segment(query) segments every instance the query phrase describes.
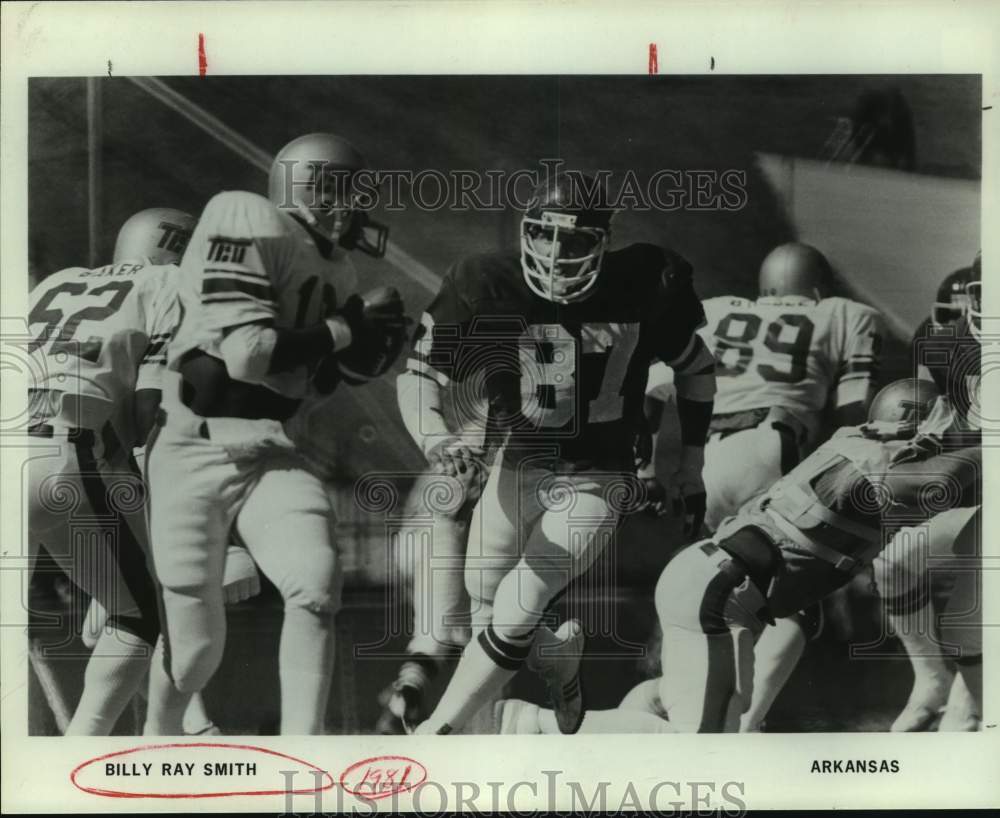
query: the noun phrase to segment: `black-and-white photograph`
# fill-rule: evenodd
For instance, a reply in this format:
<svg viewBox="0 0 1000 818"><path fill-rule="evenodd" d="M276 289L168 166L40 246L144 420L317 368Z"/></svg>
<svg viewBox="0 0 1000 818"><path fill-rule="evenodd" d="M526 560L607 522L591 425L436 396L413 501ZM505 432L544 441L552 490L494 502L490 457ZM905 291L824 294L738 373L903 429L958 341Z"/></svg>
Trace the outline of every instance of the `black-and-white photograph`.
<svg viewBox="0 0 1000 818"><path fill-rule="evenodd" d="M164 735L978 731L982 723L979 560L981 273L979 227L981 84L978 76L689 76L38 78L29 82L30 398L24 431L46 454L30 460L29 545L36 562L25 580L31 651L31 735Z"/></svg>
<svg viewBox="0 0 1000 818"><path fill-rule="evenodd" d="M1 807L34 812L535 813L745 814L749 810L982 808L997 804L997 510L982 501L995 484L1000 322L993 284L997 246L996 14L964 0L850 7L751 0L725 8L666 2L289 2L2 4L0 231L0 697Z"/></svg>

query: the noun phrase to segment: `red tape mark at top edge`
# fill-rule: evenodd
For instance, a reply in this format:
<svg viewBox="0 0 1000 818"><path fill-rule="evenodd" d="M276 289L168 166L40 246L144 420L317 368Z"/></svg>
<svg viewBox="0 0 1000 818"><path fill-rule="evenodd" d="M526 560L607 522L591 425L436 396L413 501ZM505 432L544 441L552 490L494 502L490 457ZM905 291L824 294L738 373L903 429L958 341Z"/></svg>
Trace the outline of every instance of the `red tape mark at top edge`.
<svg viewBox="0 0 1000 818"><path fill-rule="evenodd" d="M198 33L198 58L199 76L204 77L207 72L207 59L205 49L204 33Z"/></svg>
<svg viewBox="0 0 1000 818"><path fill-rule="evenodd" d="M653 75L658 74L658 61L657 46L654 42L649 44L648 65L648 71L649 75Z"/></svg>

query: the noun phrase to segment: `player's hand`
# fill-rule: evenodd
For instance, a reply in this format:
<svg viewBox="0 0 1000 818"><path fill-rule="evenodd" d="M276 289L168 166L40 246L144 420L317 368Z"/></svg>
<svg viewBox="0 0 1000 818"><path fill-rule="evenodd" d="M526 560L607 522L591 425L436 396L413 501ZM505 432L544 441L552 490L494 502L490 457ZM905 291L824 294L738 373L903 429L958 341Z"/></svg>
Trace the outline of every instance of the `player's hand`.
<svg viewBox="0 0 1000 818"><path fill-rule="evenodd" d="M653 435L647 424L643 423L635 435L634 448L636 469L640 474L652 466L654 452L653 451Z"/></svg>
<svg viewBox="0 0 1000 818"><path fill-rule="evenodd" d="M683 517L684 523L683 534L688 541L692 541L700 536L700 532L703 525L707 506L706 494L703 484L699 483L675 483L672 487L671 502L672 512L675 517Z"/></svg>
<svg viewBox="0 0 1000 818"><path fill-rule="evenodd" d="M636 477L641 483L643 487L643 494L642 501L635 510L649 516L658 517L667 513L667 490L656 476L654 465L650 459L642 459L640 446L638 440L637 434L636 452Z"/></svg>
<svg viewBox="0 0 1000 818"><path fill-rule="evenodd" d="M360 338L380 328L387 329L404 326L409 322L405 315L403 302L398 290L392 287L378 287L361 295L356 293L349 296L340 309L336 310L336 314L344 318L352 332L352 345Z"/></svg>
<svg viewBox="0 0 1000 818"><path fill-rule="evenodd" d="M246 548L231 545L227 547L223 583L223 590L226 604L233 605L251 598L260 593L261 589L260 577L255 564Z"/></svg>
<svg viewBox="0 0 1000 818"><path fill-rule="evenodd" d="M686 539L691 541L700 536L706 512L706 492L702 476L704 464L704 451L703 447L685 446L679 466L671 482L670 498L673 515L677 517L683 517L684 523L683 533Z"/></svg>
<svg viewBox="0 0 1000 818"><path fill-rule="evenodd" d="M668 495L666 487L654 476L640 478L644 488L644 501L638 510L649 516L658 517L667 513L668 509L667 499Z"/></svg>
<svg viewBox="0 0 1000 818"><path fill-rule="evenodd" d="M940 454L943 447L941 439L935 435L927 434L919 434L906 445L897 450L890 458L890 467L906 463L918 462Z"/></svg>
<svg viewBox="0 0 1000 818"><path fill-rule="evenodd" d="M427 457L430 464L442 473L452 477L467 476L474 476L477 471L481 469L485 451L482 447L471 445L460 437L456 436L443 439L430 448L427 452Z"/></svg>

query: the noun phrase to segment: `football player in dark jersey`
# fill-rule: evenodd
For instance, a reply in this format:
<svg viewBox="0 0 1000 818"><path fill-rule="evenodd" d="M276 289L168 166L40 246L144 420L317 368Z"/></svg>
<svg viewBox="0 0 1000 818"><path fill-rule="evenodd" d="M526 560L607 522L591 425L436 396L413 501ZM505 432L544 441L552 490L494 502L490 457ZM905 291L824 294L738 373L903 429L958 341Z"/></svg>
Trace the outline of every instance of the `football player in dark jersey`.
<svg viewBox="0 0 1000 818"><path fill-rule="evenodd" d="M620 514L638 500L634 471L634 436L639 427L648 366L655 356L675 368L683 447L677 484L686 503L688 530L697 532L704 514L703 450L715 392L714 359L695 331L705 319L688 263L672 251L650 244L634 244L616 251L609 250L612 209L594 203L600 188L588 178L560 175L539 186L521 221L521 255L482 255L464 259L449 270L422 319L407 370L398 385L405 425L432 462L444 463L452 473L466 469L483 451L449 429L441 413L441 391L455 381L478 383L486 396L485 449L498 451L471 522L465 576L471 601L474 633L439 704L417 732L446 733L459 730L526 663L546 680L562 732L575 732L583 713L578 671L584 638L578 622L570 619L554 632L542 624L543 613L573 578L583 574L613 540Z"/></svg>
<svg viewBox="0 0 1000 818"><path fill-rule="evenodd" d="M954 644L947 645L941 640L932 590L938 590L948 564L961 559L976 558L978 527L971 524L979 502L977 489L967 493L960 508L945 511L923 524L902 528L874 565L889 624L909 655L914 674L914 684L906 705L892 725L892 731L921 731L931 728L943 706L946 710L938 730L975 730L979 718L960 671L970 660L956 655ZM972 265L950 274L942 283L928 320L919 328L913 342L913 369L931 377L944 397L912 443L896 455L897 460L920 461L936 453L980 444L979 384L981 348L980 319L981 260L978 254Z"/></svg>

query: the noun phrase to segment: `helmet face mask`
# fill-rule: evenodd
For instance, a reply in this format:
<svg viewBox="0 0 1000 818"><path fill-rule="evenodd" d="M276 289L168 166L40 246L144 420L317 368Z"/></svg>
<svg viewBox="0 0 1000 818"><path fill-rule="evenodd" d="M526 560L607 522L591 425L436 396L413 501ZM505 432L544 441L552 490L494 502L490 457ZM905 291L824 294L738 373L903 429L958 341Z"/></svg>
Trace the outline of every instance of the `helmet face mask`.
<svg viewBox="0 0 1000 818"><path fill-rule="evenodd" d="M981 337L982 325L982 292L981 269L981 250L975 257L971 270L971 277L966 287L966 292L968 300L968 321L970 334L977 339Z"/></svg>
<svg viewBox="0 0 1000 818"><path fill-rule="evenodd" d="M967 302L967 311L969 322L969 329L971 334L977 338L981 336L982 316L981 306L982 304L982 284L981 280L975 280L969 282L966 288Z"/></svg>
<svg viewBox="0 0 1000 818"><path fill-rule="evenodd" d="M521 220L520 231L521 266L524 279L531 291L539 297L557 304L568 304L585 299L592 294L600 276L604 255L609 243L613 209L593 202L602 202L603 189L590 177L565 174L547 181L537 188Z"/></svg>
<svg viewBox="0 0 1000 818"><path fill-rule="evenodd" d="M300 137L282 148L272 164L269 181L269 199L279 208L299 217L310 229L333 244L348 249L358 249L378 257L385 254L388 229L368 218L366 213L355 208L356 191L355 180L358 173L366 168L365 158L350 143L332 134L316 133Z"/></svg>
<svg viewBox="0 0 1000 818"><path fill-rule="evenodd" d="M930 320L934 327L945 327L953 325L969 312L970 302L968 288L971 272L971 268L962 268L952 273L943 280L936 294L936 299L932 304Z"/></svg>
<svg viewBox="0 0 1000 818"><path fill-rule="evenodd" d="M536 295L556 303L566 304L585 298L597 282L608 241L608 231L597 227L576 227L576 215L543 210L538 219L527 215L522 218L521 239L521 261L525 279L529 287Z"/></svg>

